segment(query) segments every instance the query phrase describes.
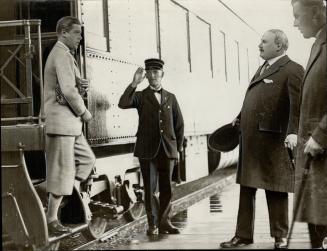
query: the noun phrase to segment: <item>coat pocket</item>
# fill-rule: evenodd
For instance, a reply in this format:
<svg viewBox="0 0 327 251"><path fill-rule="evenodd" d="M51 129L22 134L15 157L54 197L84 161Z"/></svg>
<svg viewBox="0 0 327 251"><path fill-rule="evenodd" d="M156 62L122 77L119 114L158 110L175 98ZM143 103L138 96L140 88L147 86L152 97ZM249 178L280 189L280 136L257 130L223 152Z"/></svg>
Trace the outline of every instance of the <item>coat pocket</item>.
<svg viewBox="0 0 327 251"><path fill-rule="evenodd" d="M268 121L262 120L264 121L259 121L258 126L258 130L263 132L278 133L282 133L282 129L280 123L277 121Z"/></svg>

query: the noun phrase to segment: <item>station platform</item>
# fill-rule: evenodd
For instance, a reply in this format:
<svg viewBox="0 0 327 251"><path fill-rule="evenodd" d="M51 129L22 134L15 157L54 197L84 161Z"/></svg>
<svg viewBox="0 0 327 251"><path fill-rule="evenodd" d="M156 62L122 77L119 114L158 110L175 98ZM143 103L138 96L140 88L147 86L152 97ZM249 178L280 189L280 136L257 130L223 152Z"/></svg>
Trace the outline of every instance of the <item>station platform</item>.
<svg viewBox="0 0 327 251"><path fill-rule="evenodd" d="M184 249L220 249L220 243L228 240L232 238L235 232L236 221L238 208L239 190L239 185L233 183L224 188L221 192L210 197L204 199L185 210L179 213L172 218L172 223L181 229L181 233L177 235L161 235L153 237L146 236L145 229L135 235L130 239L128 244L119 245L111 248L118 250L136 250L173 249L177 250ZM238 249L274 249L274 239L270 236L268 210L264 191L259 189L257 192L256 207L256 217L254 235L254 243ZM310 242L306 223L295 223L293 236L288 249L310 249ZM289 222L291 222L292 212L293 195L289 194Z"/></svg>

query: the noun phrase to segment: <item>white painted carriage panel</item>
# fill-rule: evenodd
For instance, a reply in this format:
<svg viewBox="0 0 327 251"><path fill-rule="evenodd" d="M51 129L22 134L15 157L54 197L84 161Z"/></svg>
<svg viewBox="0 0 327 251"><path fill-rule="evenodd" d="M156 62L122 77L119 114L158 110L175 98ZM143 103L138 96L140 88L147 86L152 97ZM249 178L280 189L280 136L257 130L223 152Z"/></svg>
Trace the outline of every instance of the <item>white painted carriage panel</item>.
<svg viewBox="0 0 327 251"><path fill-rule="evenodd" d="M130 33L131 45L130 58L132 62L143 66L145 58L158 58L159 56L157 49L156 32L155 4L155 1L143 0L129 0L130 8Z"/></svg>
<svg viewBox="0 0 327 251"><path fill-rule="evenodd" d="M226 62L225 39L225 35L223 32L219 31L213 31L212 34L212 39L213 51L212 49L213 65L214 77L217 84L221 85L225 84L226 80Z"/></svg>
<svg viewBox="0 0 327 251"><path fill-rule="evenodd" d="M109 49L111 56L117 59L128 61L126 60L130 58L131 48L131 16L130 5L129 0L108 0L108 11L109 29L110 49Z"/></svg>
<svg viewBox="0 0 327 251"><path fill-rule="evenodd" d="M226 41L227 53L227 62L228 76L227 80L229 85L239 85L239 73L238 56L238 52L237 41L235 40L231 37L227 35L226 37L227 43Z"/></svg>
<svg viewBox="0 0 327 251"><path fill-rule="evenodd" d="M185 169L186 175L186 180L187 182L198 179L200 178L208 175L208 158L207 151L206 136L195 136L193 137L188 137L188 145L186 149L186 171Z"/></svg>
<svg viewBox="0 0 327 251"><path fill-rule="evenodd" d="M98 49L106 51L107 49L107 41L105 35L105 27L106 27L105 23L104 14L106 13L104 3L103 5L103 0L81 0L81 17L82 23L85 27L85 31L86 43L87 47Z"/></svg>
<svg viewBox="0 0 327 251"><path fill-rule="evenodd" d="M90 83L89 106L94 118L89 122L88 127L92 137L92 133L98 137L108 137L112 140L116 138L121 138L134 137L137 129L138 119L136 109L121 110L118 106L119 99L125 89L130 82L135 69L135 65L125 63L125 64L110 59L96 57L93 55L101 55L93 52L89 54L88 61L88 75L90 79ZM105 103L109 103L107 109L105 109Z"/></svg>
<svg viewBox="0 0 327 251"><path fill-rule="evenodd" d="M203 76L201 77L206 77L211 76L210 42L209 31L209 25L197 17L192 15L191 14L190 23L190 32L191 48L191 52L192 72L195 74Z"/></svg>
<svg viewBox="0 0 327 251"><path fill-rule="evenodd" d="M123 178L124 178L126 170L136 167L140 166L139 165L138 159L133 156L133 152L129 154L121 154L119 155L102 158L97 158L95 163L95 167L98 174L101 175L105 175L107 176L109 180L114 181L116 175L120 175L122 179Z"/></svg>
<svg viewBox="0 0 327 251"><path fill-rule="evenodd" d="M182 111L184 120L186 134L194 134L194 113L197 103L194 95L196 92L194 85L193 74L190 73L188 57L188 46L187 15L187 11L179 6L169 1L159 1L160 23L161 55L165 62L164 69L165 74L162 83L167 90L173 92L176 96Z"/></svg>
<svg viewBox="0 0 327 251"><path fill-rule="evenodd" d="M161 46L162 58L165 62L165 69L169 70L171 74L177 75L182 74L189 72L188 53L188 45L187 22L187 12L183 9L170 1L161 1L159 5L160 17L160 24Z"/></svg>

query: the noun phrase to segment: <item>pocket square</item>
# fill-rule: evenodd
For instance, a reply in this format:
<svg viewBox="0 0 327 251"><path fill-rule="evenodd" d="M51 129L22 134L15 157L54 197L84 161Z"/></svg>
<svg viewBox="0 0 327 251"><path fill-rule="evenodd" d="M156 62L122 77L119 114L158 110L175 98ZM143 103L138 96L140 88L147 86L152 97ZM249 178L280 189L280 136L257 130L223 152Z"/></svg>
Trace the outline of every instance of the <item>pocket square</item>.
<svg viewBox="0 0 327 251"><path fill-rule="evenodd" d="M270 79L263 79L264 83L273 83L274 81Z"/></svg>

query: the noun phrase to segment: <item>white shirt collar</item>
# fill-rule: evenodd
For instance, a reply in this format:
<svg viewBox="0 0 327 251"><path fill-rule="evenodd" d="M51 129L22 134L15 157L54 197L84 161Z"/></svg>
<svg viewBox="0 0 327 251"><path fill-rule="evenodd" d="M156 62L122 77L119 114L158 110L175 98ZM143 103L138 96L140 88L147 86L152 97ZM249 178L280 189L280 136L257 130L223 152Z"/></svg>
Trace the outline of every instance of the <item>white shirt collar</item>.
<svg viewBox="0 0 327 251"><path fill-rule="evenodd" d="M157 90L151 86L149 87L154 91L160 91L162 88L162 86Z"/></svg>
<svg viewBox="0 0 327 251"><path fill-rule="evenodd" d="M61 45L68 51L70 51L70 50L67 45L66 45L62 42L58 40L57 43Z"/></svg>
<svg viewBox="0 0 327 251"><path fill-rule="evenodd" d="M269 64L269 66L273 66L271 65L273 64L281 58L286 55L285 51L283 54L274 58L272 58L268 60L267 60Z"/></svg>

